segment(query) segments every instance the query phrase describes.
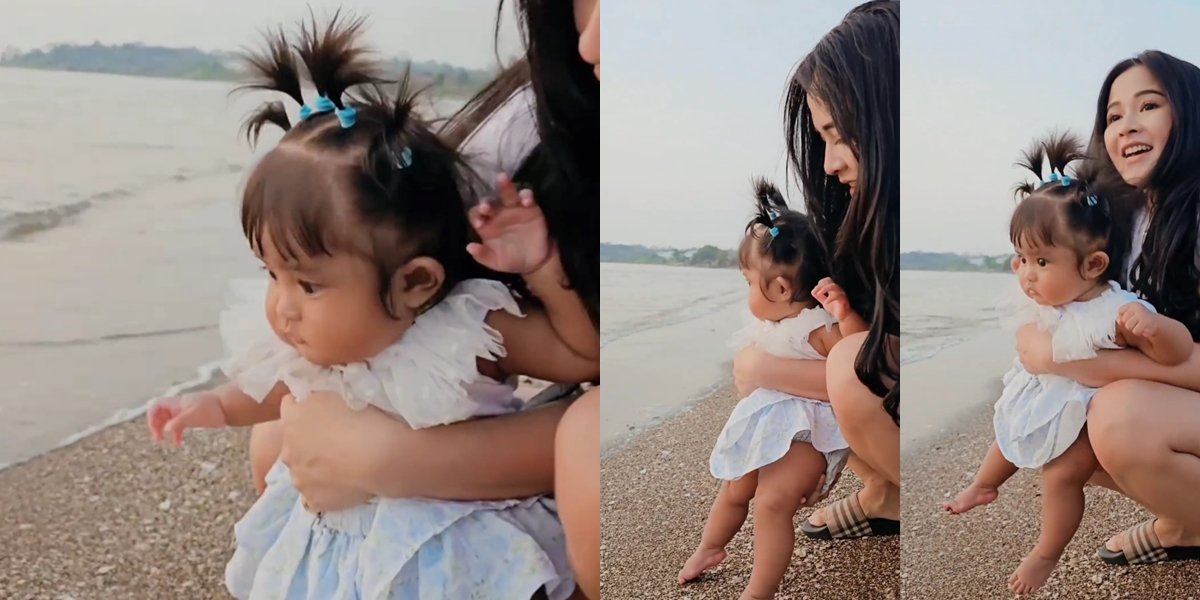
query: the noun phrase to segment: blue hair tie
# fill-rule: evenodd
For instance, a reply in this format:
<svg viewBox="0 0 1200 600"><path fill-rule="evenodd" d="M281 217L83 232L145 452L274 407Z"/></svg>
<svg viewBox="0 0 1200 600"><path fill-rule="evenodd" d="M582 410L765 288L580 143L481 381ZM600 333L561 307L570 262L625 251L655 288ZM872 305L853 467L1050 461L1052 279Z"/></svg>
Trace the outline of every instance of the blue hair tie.
<svg viewBox="0 0 1200 600"><path fill-rule="evenodd" d="M1086 202L1087 206L1092 207L1096 206L1098 204L1098 200L1096 195L1092 194L1086 198Z"/></svg>
<svg viewBox="0 0 1200 600"><path fill-rule="evenodd" d="M1056 171L1052 170L1050 176L1046 181L1046 183L1055 182L1059 181L1059 175Z"/></svg>
<svg viewBox="0 0 1200 600"><path fill-rule="evenodd" d="M316 115L336 110L336 106L330 99L321 94L311 107L308 105L303 105L300 110L299 115L300 120L304 121Z"/></svg>
<svg viewBox="0 0 1200 600"><path fill-rule="evenodd" d="M397 163L400 169L406 168L412 165L413 157L413 153L411 147L405 147L399 154Z"/></svg>
<svg viewBox="0 0 1200 600"><path fill-rule="evenodd" d="M768 231L773 239L777 237L779 235L779 231L778 227L771 227Z"/></svg>
<svg viewBox="0 0 1200 600"><path fill-rule="evenodd" d="M1069 176L1063 175L1061 179L1061 185L1065 188L1070 186L1071 184L1071 180Z"/></svg>
<svg viewBox="0 0 1200 600"><path fill-rule="evenodd" d="M355 108L347 106L345 108L336 110L336 115L342 128L347 129L352 128L356 123L357 112Z"/></svg>

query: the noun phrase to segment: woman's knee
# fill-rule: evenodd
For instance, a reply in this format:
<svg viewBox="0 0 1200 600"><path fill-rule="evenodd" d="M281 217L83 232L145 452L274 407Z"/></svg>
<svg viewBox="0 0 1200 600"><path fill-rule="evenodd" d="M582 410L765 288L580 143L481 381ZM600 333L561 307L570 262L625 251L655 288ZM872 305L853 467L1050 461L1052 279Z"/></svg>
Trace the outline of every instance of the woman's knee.
<svg viewBox="0 0 1200 600"><path fill-rule="evenodd" d="M1137 401L1145 398L1149 390L1146 382L1135 380L1121 380L1103 387L1095 395L1088 406L1087 427L1091 445L1097 459L1107 472L1118 474L1130 468L1138 468L1139 458L1145 456L1146 440L1136 434L1145 429L1138 424L1148 416L1144 403Z"/></svg>
<svg viewBox="0 0 1200 600"><path fill-rule="evenodd" d="M598 388L590 391L574 402L564 415L556 432L555 449L555 483L559 512L567 538L568 557L581 587L589 597L596 597L599 590L599 416L600 392Z"/></svg>
<svg viewBox="0 0 1200 600"><path fill-rule="evenodd" d="M880 398L872 393L859 379L853 366L867 334L863 332L848 336L835 345L827 358L827 372L826 385L831 404L843 429L854 429L855 425L880 410Z"/></svg>

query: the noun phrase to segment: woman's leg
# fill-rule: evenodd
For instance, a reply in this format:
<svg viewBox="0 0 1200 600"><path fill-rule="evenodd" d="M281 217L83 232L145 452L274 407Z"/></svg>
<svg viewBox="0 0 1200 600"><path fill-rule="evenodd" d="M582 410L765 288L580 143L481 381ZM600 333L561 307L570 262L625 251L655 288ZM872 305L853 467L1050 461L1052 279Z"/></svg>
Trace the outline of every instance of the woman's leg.
<svg viewBox="0 0 1200 600"><path fill-rule="evenodd" d="M793 519L805 495L810 492L826 469L825 456L807 443L793 443L787 454L779 460L760 469L754 509L754 563L749 584L741 596L742 600L773 598L791 560L795 542Z"/></svg>
<svg viewBox="0 0 1200 600"><path fill-rule="evenodd" d="M249 445L249 452L253 482L258 495L262 494L266 487L265 477L277 461L281 452L282 440L282 431L278 420L256 425L252 427Z"/></svg>
<svg viewBox="0 0 1200 600"><path fill-rule="evenodd" d="M758 480L758 471L747 474L739 479L730 481L722 481L706 522L699 545L678 574L677 581L681 585L696 578L706 570L719 565L726 557L725 548L744 523L748 512L750 500L755 497Z"/></svg>
<svg viewBox="0 0 1200 600"><path fill-rule="evenodd" d="M850 446L853 453L848 464L851 469L864 482L864 488L857 496L866 516L873 518L899 519L900 509L899 496L900 474L899 428L882 407L882 399L871 392L858 378L854 371L854 361L866 337L865 332L848 336L835 345L827 359L827 385L831 404L843 434ZM808 519L812 525L821 526L826 522L822 511L817 511Z"/></svg>
<svg viewBox="0 0 1200 600"><path fill-rule="evenodd" d="M1043 512L1041 531L1037 545L1022 561L1009 580L1009 589L1020 594L1030 593L1040 588L1049 577L1070 540L1078 529L1084 510L1083 487L1095 471L1098 465L1085 428L1074 443L1061 455L1043 467L1043 492L1042 496Z"/></svg>
<svg viewBox="0 0 1200 600"><path fill-rule="evenodd" d="M1200 509L1196 509L1196 490L1200 489L1200 393L1159 383L1136 380L1124 380L1105 386L1093 398L1088 414L1088 430L1097 459L1104 470L1125 494L1158 516L1153 529L1163 546L1200 546ZM1120 550L1125 542L1122 535L1117 535L1106 544L1110 550Z"/></svg>
<svg viewBox="0 0 1200 600"><path fill-rule="evenodd" d="M555 494L566 537L568 557L580 588L587 597L594 600L600 597L600 561L599 557L600 531L599 512L600 496L599 449L600 388L594 388L576 400L563 416L557 430L555 444Z"/></svg>

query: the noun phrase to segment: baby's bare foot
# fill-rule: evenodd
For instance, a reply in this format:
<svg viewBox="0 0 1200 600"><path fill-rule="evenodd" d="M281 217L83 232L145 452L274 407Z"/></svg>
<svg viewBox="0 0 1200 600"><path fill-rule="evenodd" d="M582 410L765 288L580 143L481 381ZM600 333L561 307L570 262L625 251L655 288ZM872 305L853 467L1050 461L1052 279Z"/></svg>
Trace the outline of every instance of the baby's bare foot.
<svg viewBox="0 0 1200 600"><path fill-rule="evenodd" d="M1043 586L1057 564L1057 559L1043 558L1032 553L1024 558L1009 580L1009 590L1022 595L1032 593Z"/></svg>
<svg viewBox="0 0 1200 600"><path fill-rule="evenodd" d="M980 485L973 483L960 492L952 501L941 504L942 508L950 514L962 514L975 507L988 504L996 500L998 496L998 488Z"/></svg>
<svg viewBox="0 0 1200 600"><path fill-rule="evenodd" d="M697 549L687 561L679 573L677 578L678 584L682 585L691 581L700 576L703 572L720 564L726 558L727 554L723 548L711 549L702 547Z"/></svg>

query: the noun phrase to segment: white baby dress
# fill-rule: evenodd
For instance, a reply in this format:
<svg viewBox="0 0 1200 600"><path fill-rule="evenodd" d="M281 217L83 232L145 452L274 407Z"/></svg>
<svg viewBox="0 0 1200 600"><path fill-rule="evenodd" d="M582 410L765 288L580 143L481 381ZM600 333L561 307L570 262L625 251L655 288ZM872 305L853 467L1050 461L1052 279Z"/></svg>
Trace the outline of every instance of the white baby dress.
<svg viewBox="0 0 1200 600"><path fill-rule="evenodd" d="M1004 377L1004 390L994 409L994 428L997 443L1005 459L1020 468L1039 468L1060 455L1076 440L1086 421L1087 407L1096 390L1064 377L1049 374L1033 375L1026 371L1017 359ZM1153 311L1154 307L1110 281L1109 288L1096 298L1088 301L1070 303L1060 307L1038 305L1028 300L1018 324L1037 323L1039 328L1052 334L1053 361L1064 362L1094 358L1098 349L1118 349L1115 341L1118 312L1126 304L1137 302Z"/></svg>
<svg viewBox="0 0 1200 600"><path fill-rule="evenodd" d="M528 599L544 587L549 600L566 599L575 587L566 556L564 535L552 500L540 497L502 501L447 501L417 498L379 498L359 507L317 515L305 510L285 466L278 462L267 476L267 489L235 527L237 548L226 570L226 586L237 599L338 600ZM417 429L521 410L512 386L479 375L476 358L493 359L504 355L500 334L483 321L490 311L520 312L506 286L494 281L470 280L458 284L445 299L418 317L402 338L369 361L331 368L314 365L271 333L263 309L265 283L235 288L239 300L221 315L221 333L230 357L224 371L247 394L261 401L278 381L285 383L298 402L317 391L335 391L352 407L376 406Z"/></svg>
<svg viewBox="0 0 1200 600"><path fill-rule="evenodd" d="M836 481L848 458L849 447L841 432L829 403L791 395L777 390L759 388L738 402L720 434L710 457L710 471L714 477L724 480L734 480L782 458L795 442L808 442L827 459L826 478L823 493ZM808 341L811 332L822 327L831 327L836 321L822 308L812 308L777 323L750 318L750 322L733 335L733 345L737 350L755 343L760 350L777 357L793 359L825 360Z"/></svg>

